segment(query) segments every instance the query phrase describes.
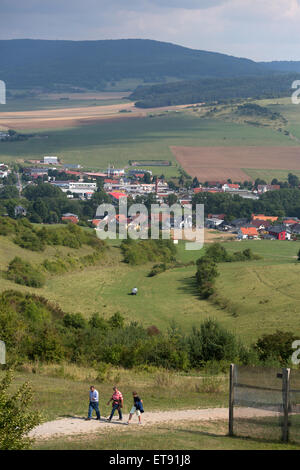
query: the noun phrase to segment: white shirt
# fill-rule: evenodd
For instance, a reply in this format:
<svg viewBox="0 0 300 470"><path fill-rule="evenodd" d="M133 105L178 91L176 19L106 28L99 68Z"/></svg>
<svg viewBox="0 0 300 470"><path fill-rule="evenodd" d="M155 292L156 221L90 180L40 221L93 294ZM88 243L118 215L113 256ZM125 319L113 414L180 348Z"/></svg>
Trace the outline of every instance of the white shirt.
<svg viewBox="0 0 300 470"><path fill-rule="evenodd" d="M95 389L94 391L90 391L90 401L93 402L98 402L99 400L99 394L97 390Z"/></svg>

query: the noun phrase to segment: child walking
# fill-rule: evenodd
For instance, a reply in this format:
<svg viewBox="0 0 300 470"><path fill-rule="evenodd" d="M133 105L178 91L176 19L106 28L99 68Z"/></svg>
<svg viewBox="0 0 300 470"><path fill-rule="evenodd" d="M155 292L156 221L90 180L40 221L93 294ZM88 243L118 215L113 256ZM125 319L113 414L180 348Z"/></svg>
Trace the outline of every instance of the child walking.
<svg viewBox="0 0 300 470"><path fill-rule="evenodd" d="M129 425L133 415L136 413L137 417L138 415L139 424L142 424L141 419L141 413L144 413L143 405L143 401L137 394L137 392L133 391L135 392L132 392L134 404L130 412L129 417L127 424Z"/></svg>

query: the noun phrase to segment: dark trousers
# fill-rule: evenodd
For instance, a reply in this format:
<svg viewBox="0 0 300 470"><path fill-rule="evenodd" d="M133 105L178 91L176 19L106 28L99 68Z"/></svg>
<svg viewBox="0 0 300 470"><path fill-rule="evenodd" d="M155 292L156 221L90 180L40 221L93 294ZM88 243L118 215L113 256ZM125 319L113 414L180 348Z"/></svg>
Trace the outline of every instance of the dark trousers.
<svg viewBox="0 0 300 470"><path fill-rule="evenodd" d="M100 419L99 402L91 402L89 403L88 418L91 418L93 410L95 410L97 418Z"/></svg>
<svg viewBox="0 0 300 470"><path fill-rule="evenodd" d="M120 408L119 404L114 404L112 408L112 411L109 419L111 420L116 410L118 410L119 418L122 419L122 415L121 406Z"/></svg>

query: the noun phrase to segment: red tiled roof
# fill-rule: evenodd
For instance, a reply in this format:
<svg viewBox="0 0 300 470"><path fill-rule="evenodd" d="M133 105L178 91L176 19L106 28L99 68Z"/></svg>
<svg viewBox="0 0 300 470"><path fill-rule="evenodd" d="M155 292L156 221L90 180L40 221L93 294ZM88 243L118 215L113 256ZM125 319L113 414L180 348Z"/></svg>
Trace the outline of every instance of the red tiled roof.
<svg viewBox="0 0 300 470"><path fill-rule="evenodd" d="M259 215L252 214L252 220L256 220L258 219L262 221L269 221L273 222L278 220L278 217L272 216L266 216L262 214L257 214Z"/></svg>
<svg viewBox="0 0 300 470"><path fill-rule="evenodd" d="M125 198L129 197L124 193L120 192L109 192L108 194L112 196L114 198L118 200L123 197L127 197Z"/></svg>
<svg viewBox="0 0 300 470"><path fill-rule="evenodd" d="M257 236L258 234L257 229L254 227L242 227L240 228L241 232L245 235L252 236Z"/></svg>
<svg viewBox="0 0 300 470"><path fill-rule="evenodd" d="M254 221L253 219L251 223L257 228L261 226L262 224L265 227L269 227L271 225L271 221L267 220L255 219Z"/></svg>

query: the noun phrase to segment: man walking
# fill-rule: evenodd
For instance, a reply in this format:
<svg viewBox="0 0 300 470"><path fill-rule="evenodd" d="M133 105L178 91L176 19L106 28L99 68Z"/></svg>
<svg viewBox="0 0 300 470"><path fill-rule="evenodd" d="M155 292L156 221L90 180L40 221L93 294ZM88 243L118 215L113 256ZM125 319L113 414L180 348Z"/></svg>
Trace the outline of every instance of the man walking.
<svg viewBox="0 0 300 470"><path fill-rule="evenodd" d="M100 420L99 401L99 394L97 390L96 390L94 386L91 386L90 389L89 397L90 399L89 403L88 418L85 419L87 420L91 420L92 418L92 414L93 410L95 410L97 418L95 419Z"/></svg>
<svg viewBox="0 0 300 470"><path fill-rule="evenodd" d="M114 393L108 402L107 405L112 401L112 411L109 419L107 420L110 422L116 410L118 410L119 418L120 422L121 421L123 417L122 417L123 397L122 393L118 390L116 386L112 388Z"/></svg>

